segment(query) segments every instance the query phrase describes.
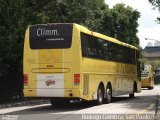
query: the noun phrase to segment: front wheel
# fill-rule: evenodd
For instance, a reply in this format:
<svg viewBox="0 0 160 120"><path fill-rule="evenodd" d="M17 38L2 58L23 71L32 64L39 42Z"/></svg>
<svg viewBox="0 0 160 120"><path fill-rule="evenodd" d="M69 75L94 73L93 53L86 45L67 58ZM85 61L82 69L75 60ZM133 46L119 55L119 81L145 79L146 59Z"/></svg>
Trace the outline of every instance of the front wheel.
<svg viewBox="0 0 160 120"><path fill-rule="evenodd" d="M137 90L137 86L138 85L134 84L133 91L130 95L129 93L129 98L134 98L136 96L134 94Z"/></svg>
<svg viewBox="0 0 160 120"><path fill-rule="evenodd" d="M131 94L129 94L129 98L134 98L135 97L134 92Z"/></svg>
<svg viewBox="0 0 160 120"><path fill-rule="evenodd" d="M112 98L112 90L110 86L107 86L106 90L106 94L105 103L109 104L111 102Z"/></svg>

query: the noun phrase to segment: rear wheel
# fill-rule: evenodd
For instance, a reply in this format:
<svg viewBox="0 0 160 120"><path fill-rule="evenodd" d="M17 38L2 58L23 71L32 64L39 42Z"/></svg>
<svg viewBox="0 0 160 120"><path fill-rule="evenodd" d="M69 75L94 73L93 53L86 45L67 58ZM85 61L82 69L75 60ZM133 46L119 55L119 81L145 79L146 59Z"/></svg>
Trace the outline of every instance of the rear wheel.
<svg viewBox="0 0 160 120"><path fill-rule="evenodd" d="M104 92L101 86L99 86L97 93L97 104L99 105L103 104L104 100Z"/></svg>
<svg viewBox="0 0 160 120"><path fill-rule="evenodd" d="M106 94L105 103L107 103L107 104L111 102L112 96L112 91L111 86L108 85L106 89Z"/></svg>

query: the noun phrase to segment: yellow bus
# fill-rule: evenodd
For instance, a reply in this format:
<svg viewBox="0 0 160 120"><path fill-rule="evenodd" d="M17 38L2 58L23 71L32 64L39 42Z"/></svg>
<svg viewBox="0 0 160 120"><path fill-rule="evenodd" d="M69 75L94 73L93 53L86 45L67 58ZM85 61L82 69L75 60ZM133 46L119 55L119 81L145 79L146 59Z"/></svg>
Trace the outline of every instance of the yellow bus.
<svg viewBox="0 0 160 120"><path fill-rule="evenodd" d="M153 67L150 65L144 65L144 69L141 73L141 79L142 80L141 83L142 81L141 86L143 88L153 89L154 87L154 82L153 71Z"/></svg>
<svg viewBox="0 0 160 120"><path fill-rule="evenodd" d="M89 100L93 100L97 101L97 104L110 103L113 96L128 94L130 97L134 97L134 92L141 92L140 63L138 61L139 53L137 48L128 44L121 42L113 38L91 31L84 27L75 23L70 24L68 23L52 23L48 24L44 24L32 25L27 28L25 36L24 49L23 71L24 75L24 95L26 98L30 98L34 97L39 98L49 98L52 105L56 105L66 103L72 100L77 100L77 99L89 101Z"/></svg>

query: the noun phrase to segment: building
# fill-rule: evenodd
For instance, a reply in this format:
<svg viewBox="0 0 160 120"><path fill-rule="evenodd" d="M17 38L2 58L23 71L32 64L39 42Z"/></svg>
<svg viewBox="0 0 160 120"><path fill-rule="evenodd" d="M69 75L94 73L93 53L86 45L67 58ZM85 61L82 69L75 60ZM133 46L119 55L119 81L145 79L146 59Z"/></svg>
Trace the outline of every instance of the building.
<svg viewBox="0 0 160 120"><path fill-rule="evenodd" d="M154 62L156 60L160 61L160 46L146 46L143 50L144 56L146 57L149 62Z"/></svg>

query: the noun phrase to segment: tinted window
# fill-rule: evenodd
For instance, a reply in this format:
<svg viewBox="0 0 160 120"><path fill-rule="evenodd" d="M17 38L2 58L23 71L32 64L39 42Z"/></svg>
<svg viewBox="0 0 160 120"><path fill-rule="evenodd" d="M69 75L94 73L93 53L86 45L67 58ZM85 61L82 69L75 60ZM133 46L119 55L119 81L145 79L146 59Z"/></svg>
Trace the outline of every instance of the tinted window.
<svg viewBox="0 0 160 120"><path fill-rule="evenodd" d="M81 33L81 38L82 52L82 56L85 57L89 57L93 58L106 60L120 62L135 64L135 50L128 47L124 46L108 41L102 39L94 36L83 33Z"/></svg>
<svg viewBox="0 0 160 120"><path fill-rule="evenodd" d="M71 24L49 24L45 25L40 25L30 26L29 33L30 48L33 49L46 49L63 48L69 48L71 47L72 37L72 33L73 25Z"/></svg>

